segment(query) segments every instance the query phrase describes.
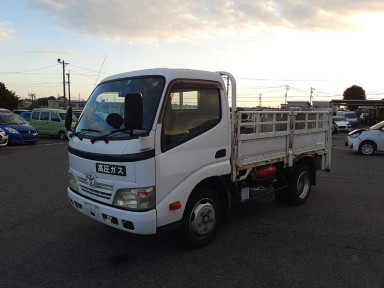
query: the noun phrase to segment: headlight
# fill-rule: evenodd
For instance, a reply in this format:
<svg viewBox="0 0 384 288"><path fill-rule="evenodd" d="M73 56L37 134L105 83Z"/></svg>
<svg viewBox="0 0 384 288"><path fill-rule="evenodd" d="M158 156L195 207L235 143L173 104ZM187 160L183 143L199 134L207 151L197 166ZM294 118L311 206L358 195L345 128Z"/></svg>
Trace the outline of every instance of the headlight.
<svg viewBox="0 0 384 288"><path fill-rule="evenodd" d="M150 188L127 189L122 189L117 191L114 199L113 204L115 206L137 211L148 210L152 210L155 206L155 187L148 187Z"/></svg>
<svg viewBox="0 0 384 288"><path fill-rule="evenodd" d="M14 129L9 127L5 127L4 129L6 129L9 133L18 134L20 133L18 131Z"/></svg>
<svg viewBox="0 0 384 288"><path fill-rule="evenodd" d="M73 191L78 192L79 189L78 188L77 182L75 177L71 172L69 169L68 172L69 186Z"/></svg>
<svg viewBox="0 0 384 288"><path fill-rule="evenodd" d="M361 133L362 132L359 132L355 133L349 135L350 138L354 138L358 137Z"/></svg>

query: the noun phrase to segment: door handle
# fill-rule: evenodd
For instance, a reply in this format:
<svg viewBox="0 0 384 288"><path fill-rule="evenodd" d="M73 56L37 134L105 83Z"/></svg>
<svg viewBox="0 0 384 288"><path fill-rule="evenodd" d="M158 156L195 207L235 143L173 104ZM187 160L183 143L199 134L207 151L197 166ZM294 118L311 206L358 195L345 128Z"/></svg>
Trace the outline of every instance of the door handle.
<svg viewBox="0 0 384 288"><path fill-rule="evenodd" d="M222 150L218 150L215 155L216 160L218 158L222 158L226 156L226 149L220 149Z"/></svg>

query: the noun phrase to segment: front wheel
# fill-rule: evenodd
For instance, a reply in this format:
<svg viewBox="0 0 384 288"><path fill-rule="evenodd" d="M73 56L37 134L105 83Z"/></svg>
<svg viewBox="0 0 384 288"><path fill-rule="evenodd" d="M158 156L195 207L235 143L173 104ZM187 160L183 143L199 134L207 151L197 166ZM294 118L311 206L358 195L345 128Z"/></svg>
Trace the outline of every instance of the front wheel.
<svg viewBox="0 0 384 288"><path fill-rule="evenodd" d="M359 152L364 155L367 156L372 156L375 151L375 147L373 143L371 142L364 142L360 145L359 150Z"/></svg>
<svg viewBox="0 0 384 288"><path fill-rule="evenodd" d="M0 142L0 147L3 147L8 145L9 139L7 139L7 140L1 143Z"/></svg>
<svg viewBox="0 0 384 288"><path fill-rule="evenodd" d="M194 192L189 200L185 209L182 221L182 230L184 238L188 246L192 248L200 248L208 244L212 240L219 230L222 218L222 208L221 199L215 190L203 187Z"/></svg>
<svg viewBox="0 0 384 288"><path fill-rule="evenodd" d="M66 140L67 139L66 135L64 131L60 131L58 134L59 138L62 140Z"/></svg>

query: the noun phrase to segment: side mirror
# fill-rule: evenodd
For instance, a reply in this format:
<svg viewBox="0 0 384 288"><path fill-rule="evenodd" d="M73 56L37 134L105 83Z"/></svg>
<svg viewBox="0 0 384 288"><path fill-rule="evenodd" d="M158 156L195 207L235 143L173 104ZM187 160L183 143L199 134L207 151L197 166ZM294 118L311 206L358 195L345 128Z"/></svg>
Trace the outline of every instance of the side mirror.
<svg viewBox="0 0 384 288"><path fill-rule="evenodd" d="M69 107L66 114L65 122L65 126L68 131L72 130L71 129L72 123L72 107Z"/></svg>
<svg viewBox="0 0 384 288"><path fill-rule="evenodd" d="M142 129L143 123L143 101L141 95L138 93L130 93L125 95L125 103L124 110L125 108L124 124L125 128L130 130L137 129Z"/></svg>

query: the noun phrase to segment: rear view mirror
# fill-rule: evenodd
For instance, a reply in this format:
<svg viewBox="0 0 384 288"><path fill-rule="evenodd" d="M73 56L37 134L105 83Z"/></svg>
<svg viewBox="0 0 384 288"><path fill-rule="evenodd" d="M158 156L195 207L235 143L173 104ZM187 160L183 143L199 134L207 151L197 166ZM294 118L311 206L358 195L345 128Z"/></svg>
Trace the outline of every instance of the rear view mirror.
<svg viewBox="0 0 384 288"><path fill-rule="evenodd" d="M137 129L142 129L143 123L143 103L141 95L138 93L129 93L131 94L126 94L125 99L125 105L124 110L125 108L124 124L125 128L130 130Z"/></svg>
<svg viewBox="0 0 384 288"><path fill-rule="evenodd" d="M68 131L71 130L72 120L72 107L69 107L66 114L65 122L65 126Z"/></svg>

